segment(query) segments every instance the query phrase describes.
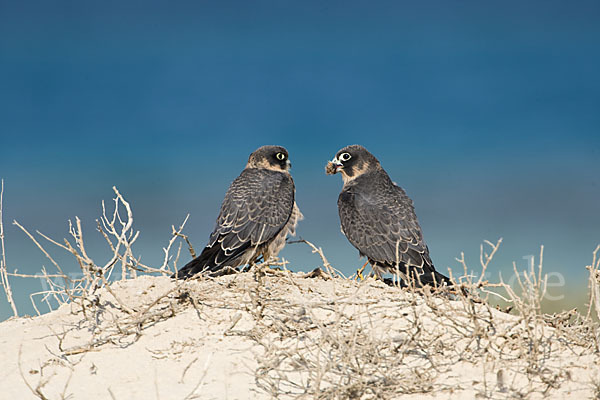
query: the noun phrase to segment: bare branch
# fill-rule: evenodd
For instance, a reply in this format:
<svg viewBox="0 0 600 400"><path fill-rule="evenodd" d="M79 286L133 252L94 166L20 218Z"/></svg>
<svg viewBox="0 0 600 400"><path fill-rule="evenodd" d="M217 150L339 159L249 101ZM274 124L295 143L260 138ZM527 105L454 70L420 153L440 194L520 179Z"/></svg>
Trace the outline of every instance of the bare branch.
<svg viewBox="0 0 600 400"><path fill-rule="evenodd" d="M0 197L0 240L1 248L0 271L0 280L8 302L10 305L14 316L17 317L18 313L14 300L12 296L12 291L8 277L7 272L7 267L5 253L4 231L3 220L3 199L4 185L4 181L2 178L1 182Z"/></svg>

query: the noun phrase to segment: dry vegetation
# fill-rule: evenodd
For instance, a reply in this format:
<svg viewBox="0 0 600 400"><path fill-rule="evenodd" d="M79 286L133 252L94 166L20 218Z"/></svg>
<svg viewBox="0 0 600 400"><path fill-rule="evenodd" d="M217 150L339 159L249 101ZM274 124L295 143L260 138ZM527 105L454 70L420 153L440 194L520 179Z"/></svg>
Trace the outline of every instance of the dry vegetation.
<svg viewBox="0 0 600 400"><path fill-rule="evenodd" d="M518 287L470 279L464 256L458 259L465 269L465 276L454 279L463 290L433 292L429 290L401 289L370 278L361 282L345 278L329 264L320 248L304 241L322 260L323 268L307 274L289 272L283 260L276 271L259 263L245 273L183 282L170 280L183 246L193 251L182 231L186 221L178 228L172 227L172 236L164 250L163 265L153 267L142 264L131 249L139 234L133 231L132 208L116 189L112 212L104 209L98 227L110 250L106 262L100 263L87 256L79 218L70 227L70 240L56 241L38 232L36 236L14 221L52 263L56 271L42 271L49 289L30 296L37 311L41 303L57 311L28 320L13 319L0 324L0 330L10 336L13 356L4 367L16 366L9 377L12 397L21 398L25 389L34 398L47 399L81 397L135 398L142 394L158 398L319 398L325 399L423 397L539 398L554 397L600 398L600 328L600 246L595 249L589 269L589 308L582 314L575 310L553 315L542 314L541 305L547 285L542 270L542 251L536 266L519 275ZM80 279L71 279L37 237L72 254L83 273ZM5 295L16 317L18 311L11 296L9 279L28 276L9 272L5 262L3 229L0 222L2 253L0 274ZM482 278L501 242L481 245L480 265ZM511 308L510 314L489 304L499 298ZM36 324L44 327L46 334L26 333ZM134 379L144 379L141 387L129 392ZM26 349L36 352L34 356L24 357ZM117 364L131 362L124 370ZM233 372L238 378L227 378Z"/></svg>

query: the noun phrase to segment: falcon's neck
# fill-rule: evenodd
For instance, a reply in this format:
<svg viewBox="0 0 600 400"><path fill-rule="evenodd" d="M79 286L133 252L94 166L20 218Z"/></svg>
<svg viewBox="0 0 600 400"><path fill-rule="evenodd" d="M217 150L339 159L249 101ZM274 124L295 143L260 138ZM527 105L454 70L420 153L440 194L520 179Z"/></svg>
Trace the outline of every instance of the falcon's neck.
<svg viewBox="0 0 600 400"><path fill-rule="evenodd" d="M387 177L387 173L380 167L379 168L368 170L370 171L356 171L359 172L350 176L342 172L342 178L344 183L344 187L354 184L356 180L357 181L368 180L368 181L380 179L382 175Z"/></svg>

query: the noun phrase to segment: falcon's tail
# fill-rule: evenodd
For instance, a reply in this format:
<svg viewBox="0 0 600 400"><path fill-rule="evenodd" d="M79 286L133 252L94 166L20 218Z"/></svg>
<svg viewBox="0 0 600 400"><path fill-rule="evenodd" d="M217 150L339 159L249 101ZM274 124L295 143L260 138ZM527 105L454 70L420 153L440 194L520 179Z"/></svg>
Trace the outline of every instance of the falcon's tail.
<svg viewBox="0 0 600 400"><path fill-rule="evenodd" d="M436 271L432 266L430 271L428 271L422 275L420 277L421 286L429 285L436 288L440 288L445 287L450 288L451 293L456 293L454 294L462 293L462 295L472 298L475 302L482 302L475 292L459 284L454 283L447 277Z"/></svg>
<svg viewBox="0 0 600 400"><path fill-rule="evenodd" d="M408 267L400 267L400 270L401 286L406 287L413 286L417 287L430 286L435 287L452 286L453 284L449 278L435 270L435 268L431 265L425 265L422 269L412 266Z"/></svg>
<svg viewBox="0 0 600 400"><path fill-rule="evenodd" d="M419 276L419 280L422 286L427 285L435 287L441 287L446 285L448 286L452 286L452 283L450 279L437 271L432 267L431 270L425 272Z"/></svg>
<svg viewBox="0 0 600 400"><path fill-rule="evenodd" d="M201 254L189 262L170 278L186 279L201 273L211 276L219 276L234 272L240 263L239 260L243 255L248 246L242 246L237 249L231 254L227 255L218 243L211 247L205 247Z"/></svg>

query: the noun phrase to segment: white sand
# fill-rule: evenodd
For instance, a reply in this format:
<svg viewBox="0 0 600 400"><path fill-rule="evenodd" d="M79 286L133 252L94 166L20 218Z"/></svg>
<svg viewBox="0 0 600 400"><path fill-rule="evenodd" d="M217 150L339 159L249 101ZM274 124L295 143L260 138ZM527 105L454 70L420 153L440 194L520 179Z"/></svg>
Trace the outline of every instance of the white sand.
<svg viewBox="0 0 600 400"><path fill-rule="evenodd" d="M501 398L520 396L535 398L591 398L598 393L593 385L600 378L598 356L576 338L571 342L564 331L540 324L528 324L517 317L475 305L477 318L468 318L468 302L434 298L427 302L422 297L370 280L360 283L338 279L305 278L300 274L280 273L266 275L259 284L249 272L205 281L175 282L165 277L143 277L116 283L111 286L118 300L104 290L99 291L97 306L87 305L85 317L78 305L65 305L53 312L38 317L13 319L0 323L0 399L35 399L32 389L49 399L71 398L78 399L247 399L272 398L268 386L273 385L272 394L283 398L286 390L293 397L313 398L317 392L328 390L331 398L372 397L378 392L385 398L471 398L482 396ZM118 332L129 329L128 320L142 320L138 335ZM90 342L97 339L109 341L89 347ZM121 303L132 309L129 314L119 309ZM530 360L524 351L539 354ZM444 319L443 315L456 315L455 320ZM157 298L170 291L169 295L152 304ZM532 351L530 343L539 343Z"/></svg>

